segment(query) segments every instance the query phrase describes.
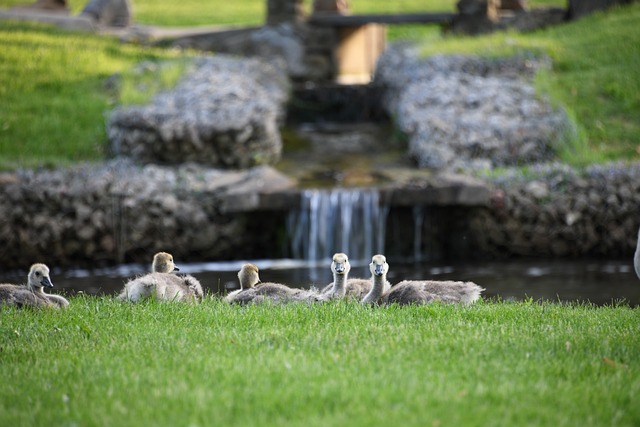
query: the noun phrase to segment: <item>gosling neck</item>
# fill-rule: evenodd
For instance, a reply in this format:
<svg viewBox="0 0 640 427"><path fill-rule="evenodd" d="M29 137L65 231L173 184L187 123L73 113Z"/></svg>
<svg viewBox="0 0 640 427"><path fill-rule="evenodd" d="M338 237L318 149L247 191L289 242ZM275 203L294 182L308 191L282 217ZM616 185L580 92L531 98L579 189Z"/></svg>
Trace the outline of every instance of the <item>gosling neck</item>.
<svg viewBox="0 0 640 427"><path fill-rule="evenodd" d="M240 290L242 290L242 291L254 288L254 283L253 281L249 279L245 279L245 280L240 281ZM256 284L261 282L258 281Z"/></svg>
<svg viewBox="0 0 640 427"><path fill-rule="evenodd" d="M386 274L377 275L373 273L372 278L372 287L368 294L360 301L364 304L370 304L377 303L383 293L386 280Z"/></svg>
<svg viewBox="0 0 640 427"><path fill-rule="evenodd" d="M345 285L347 278L347 273L338 274L334 272L334 285L331 294L332 297L336 297L341 298L345 296L346 292Z"/></svg>

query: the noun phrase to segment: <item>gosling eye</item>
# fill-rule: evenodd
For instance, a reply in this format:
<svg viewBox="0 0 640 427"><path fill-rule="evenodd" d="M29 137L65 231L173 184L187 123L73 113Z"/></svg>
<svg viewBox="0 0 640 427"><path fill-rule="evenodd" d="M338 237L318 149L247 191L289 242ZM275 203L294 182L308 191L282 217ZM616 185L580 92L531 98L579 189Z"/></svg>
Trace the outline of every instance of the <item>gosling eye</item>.
<svg viewBox="0 0 640 427"><path fill-rule="evenodd" d="M40 272L36 272L35 274L36 276L40 276Z"/></svg>

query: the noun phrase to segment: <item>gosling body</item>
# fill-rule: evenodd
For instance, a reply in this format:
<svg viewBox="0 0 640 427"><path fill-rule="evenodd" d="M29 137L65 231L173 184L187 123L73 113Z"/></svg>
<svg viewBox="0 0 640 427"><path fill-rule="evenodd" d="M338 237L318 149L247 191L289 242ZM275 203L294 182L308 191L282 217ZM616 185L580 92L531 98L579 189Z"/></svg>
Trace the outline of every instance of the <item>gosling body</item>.
<svg viewBox="0 0 640 427"><path fill-rule="evenodd" d="M481 292L485 290L473 282L453 281L434 281L412 280L406 280L400 282L394 286L387 292L382 295L381 299L381 303L386 305L396 303L400 305L415 304L428 304L433 302L471 304L477 301L480 297Z"/></svg>
<svg viewBox="0 0 640 427"><path fill-rule="evenodd" d="M154 298L160 301L181 301L190 302L202 300L204 294L203 289L199 281L191 275L183 275L179 276L172 273L176 271L180 270L175 264L171 255L165 252L159 252L154 257L152 264L152 272L144 276L133 279L126 283L123 289L117 299L138 302L150 298Z"/></svg>
<svg viewBox="0 0 640 427"><path fill-rule="evenodd" d="M225 299L229 303L242 305L268 303L277 304L296 302L305 302L312 303L320 300L319 296L316 292L309 290L291 288L283 284L270 282L261 282L259 278L259 268L253 264L248 263L243 265L238 274L240 285L240 289L232 292L227 295Z"/></svg>
<svg viewBox="0 0 640 427"><path fill-rule="evenodd" d="M69 303L67 299L59 295L44 293L44 287L52 288L53 286L49 273L49 268L44 264L37 263L32 265L28 274L26 285L0 284L0 304L21 307L28 307L41 308L45 307L60 308L68 307Z"/></svg>

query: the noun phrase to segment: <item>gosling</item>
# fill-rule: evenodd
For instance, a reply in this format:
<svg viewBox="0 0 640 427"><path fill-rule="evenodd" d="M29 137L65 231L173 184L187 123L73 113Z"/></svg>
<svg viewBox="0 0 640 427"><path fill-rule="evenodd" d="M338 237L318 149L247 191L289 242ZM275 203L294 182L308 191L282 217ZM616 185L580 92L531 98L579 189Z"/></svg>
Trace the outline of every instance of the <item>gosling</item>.
<svg viewBox="0 0 640 427"><path fill-rule="evenodd" d="M201 301L204 295L203 289L199 281L191 275L185 275L179 276L171 273L174 271L179 271L179 269L175 264L172 255L165 252L160 252L154 255L152 266L152 272L144 276L133 279L126 283L123 289L117 298L123 301L127 301L138 302L150 298L154 298L160 301L182 301L186 302Z"/></svg>
<svg viewBox="0 0 640 427"><path fill-rule="evenodd" d="M238 277L240 284L240 289L230 293L224 298L228 303L244 305L266 303L279 304L293 302L306 302L310 303L320 301L319 295L312 290L294 289L283 284L268 282L262 283L259 278L259 268L253 264L248 263L243 265L238 273Z"/></svg>
<svg viewBox="0 0 640 427"><path fill-rule="evenodd" d="M332 283L323 288L322 293L323 299L327 299L354 298L360 301L371 291L373 278L373 273L371 280L358 278L349 279L348 277L351 267L347 255L343 253L336 253L333 257L331 267L334 279ZM384 288L385 291L390 288L390 284L386 282Z"/></svg>
<svg viewBox="0 0 640 427"><path fill-rule="evenodd" d="M179 271L179 268L175 264L172 255L168 253L164 252L159 252L154 255L152 265L152 272L165 273L171 273L175 271Z"/></svg>
<svg viewBox="0 0 640 427"><path fill-rule="evenodd" d="M379 254L372 256L372 261L369 266L370 271L372 275L372 285L370 290L361 301L364 304L377 304L384 293L389 291L390 285L387 279L387 274L389 270L389 266L384 255Z"/></svg>
<svg viewBox="0 0 640 427"><path fill-rule="evenodd" d="M40 308L44 307L59 308L67 307L69 303L67 299L59 295L44 293L44 287L54 287L49 275L50 271L46 265L37 263L32 265L28 274L27 285L0 284L0 304L13 305L19 307L31 307Z"/></svg>
<svg viewBox="0 0 640 427"><path fill-rule="evenodd" d="M433 302L471 304L479 299L481 292L485 290L473 282L451 281L422 281L406 280L400 282L386 291L383 291L383 287L389 267L384 256L376 254L371 261L370 268L374 277L372 289L361 302L365 304L378 304L388 305L396 303L400 305L417 304L428 304Z"/></svg>
<svg viewBox="0 0 640 427"><path fill-rule="evenodd" d="M427 304L434 302L449 303L457 303L469 305L477 301L480 297L480 295L485 289L472 282L454 281L426 281L406 280L400 282L391 288L391 290L382 295L381 304L388 305L396 303L400 305L414 304L418 305Z"/></svg>

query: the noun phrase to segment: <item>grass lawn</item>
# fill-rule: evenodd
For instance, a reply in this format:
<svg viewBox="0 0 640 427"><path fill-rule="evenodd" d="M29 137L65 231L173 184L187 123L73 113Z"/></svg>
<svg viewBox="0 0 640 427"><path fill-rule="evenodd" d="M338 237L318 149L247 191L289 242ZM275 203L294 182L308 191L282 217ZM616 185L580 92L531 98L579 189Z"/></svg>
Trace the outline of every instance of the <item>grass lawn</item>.
<svg viewBox="0 0 640 427"><path fill-rule="evenodd" d="M39 166L56 165L83 160L99 160L105 157L105 114L119 101L117 92L108 89L105 81L115 73L134 69L136 64L144 60L159 61L185 55L173 51L122 44L114 39L78 33L68 33L44 26L0 21L0 38L3 46L0 50L0 169Z"/></svg>
<svg viewBox="0 0 640 427"><path fill-rule="evenodd" d="M131 0L135 22L142 24L168 26L182 26L228 24L262 24L266 15L266 8L267 0L247 0L232 2L220 0L183 0L179 2L173 2L165 0ZM456 10L457 0L395 0L391 2L384 0L349 0L349 5L352 13L400 13L434 11L452 12ZM529 0L528 3L531 8L549 6L566 7L568 1L558 0ZM66 0L70 10L75 14L79 13L87 4L87 0ZM28 0L0 0L0 8L6 8L36 2ZM310 13L313 0L303 0L303 8L306 13Z"/></svg>
<svg viewBox="0 0 640 427"><path fill-rule="evenodd" d="M611 307L525 302L482 302L469 308L440 305L413 307L370 308L344 302L313 306L233 307L211 298L199 305L144 303L137 305L119 303L111 298L75 296L66 311L21 311L4 308L0 312L0 426L60 425L103 426L204 426L208 425L343 426L377 425L454 426L636 426L640 424L640 310L623 306Z"/></svg>

